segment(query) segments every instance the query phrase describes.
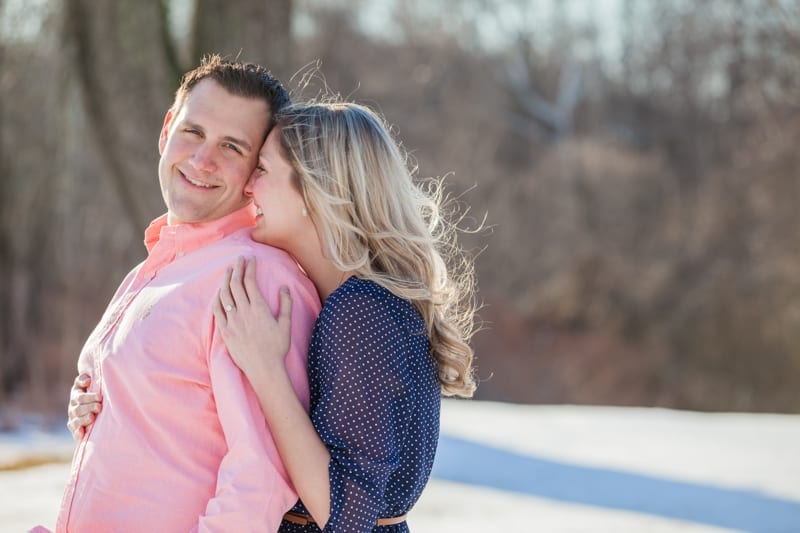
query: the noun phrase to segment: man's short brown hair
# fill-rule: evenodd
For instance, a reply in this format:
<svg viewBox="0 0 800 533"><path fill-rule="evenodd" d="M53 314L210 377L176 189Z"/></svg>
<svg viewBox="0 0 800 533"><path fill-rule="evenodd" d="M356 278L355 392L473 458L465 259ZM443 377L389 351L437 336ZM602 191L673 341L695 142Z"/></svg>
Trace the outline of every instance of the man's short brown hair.
<svg viewBox="0 0 800 533"><path fill-rule="evenodd" d="M174 113L178 113L189 93L199 82L205 79L212 79L230 93L241 97L264 100L271 110L269 127L273 126L275 117L279 111L290 104L290 98L288 93L281 83L265 68L255 64L225 60L216 54L204 56L198 67L184 74L181 84L176 93L172 109Z"/></svg>

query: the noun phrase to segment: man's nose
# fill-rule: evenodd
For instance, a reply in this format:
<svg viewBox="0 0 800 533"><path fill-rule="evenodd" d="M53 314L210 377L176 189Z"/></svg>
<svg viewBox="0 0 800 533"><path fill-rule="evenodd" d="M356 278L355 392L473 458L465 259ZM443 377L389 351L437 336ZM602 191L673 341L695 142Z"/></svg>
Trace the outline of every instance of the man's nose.
<svg viewBox="0 0 800 533"><path fill-rule="evenodd" d="M198 146L190 160L191 164L199 171L207 173L211 173L216 170L215 155L215 147L203 142L203 145Z"/></svg>

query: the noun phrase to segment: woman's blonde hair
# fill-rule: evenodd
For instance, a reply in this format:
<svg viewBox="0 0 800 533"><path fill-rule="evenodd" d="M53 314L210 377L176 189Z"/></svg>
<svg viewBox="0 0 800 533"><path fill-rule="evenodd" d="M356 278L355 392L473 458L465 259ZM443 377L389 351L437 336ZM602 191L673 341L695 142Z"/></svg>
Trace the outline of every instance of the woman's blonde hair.
<svg viewBox="0 0 800 533"><path fill-rule="evenodd" d="M413 303L424 319L443 394L471 397L476 387L472 369L473 351L468 344L474 325L474 273L472 261L457 244L455 225L444 218L442 211L443 194L441 180L431 180L421 185L415 184L404 153L392 137L382 119L366 107L354 103L324 102L294 105L281 111L277 118L282 148L293 167L296 181L328 255L342 271L353 271L358 278L371 280Z"/></svg>

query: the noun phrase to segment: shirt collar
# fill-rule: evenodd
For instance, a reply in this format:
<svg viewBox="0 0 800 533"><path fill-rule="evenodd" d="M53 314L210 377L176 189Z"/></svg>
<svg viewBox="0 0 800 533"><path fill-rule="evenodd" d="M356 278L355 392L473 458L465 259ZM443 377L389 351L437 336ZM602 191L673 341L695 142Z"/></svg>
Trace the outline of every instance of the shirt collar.
<svg viewBox="0 0 800 533"><path fill-rule="evenodd" d="M253 226L255 219L255 209L251 203L244 207L220 218L208 222L168 225L166 213L152 221L146 230L144 242L149 254L160 241L171 240L183 251L187 253L223 238L240 229Z"/></svg>

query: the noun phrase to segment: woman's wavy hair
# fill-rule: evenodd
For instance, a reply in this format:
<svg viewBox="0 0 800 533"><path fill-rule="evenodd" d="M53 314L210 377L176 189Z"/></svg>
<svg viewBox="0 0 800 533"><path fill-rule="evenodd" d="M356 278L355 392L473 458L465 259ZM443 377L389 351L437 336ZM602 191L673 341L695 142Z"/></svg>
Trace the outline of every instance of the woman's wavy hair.
<svg viewBox="0 0 800 533"><path fill-rule="evenodd" d="M468 344L474 328L475 294L473 261L457 243L455 223L448 220L444 212L446 202L441 178L415 183L404 152L394 140L383 120L366 106L343 102L315 102L288 106L276 116L283 152L293 167L295 183L302 194L328 255L341 270L354 272L359 278L371 280L413 303L424 319L443 394L471 397L476 387L472 365L474 352Z"/></svg>

